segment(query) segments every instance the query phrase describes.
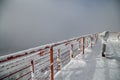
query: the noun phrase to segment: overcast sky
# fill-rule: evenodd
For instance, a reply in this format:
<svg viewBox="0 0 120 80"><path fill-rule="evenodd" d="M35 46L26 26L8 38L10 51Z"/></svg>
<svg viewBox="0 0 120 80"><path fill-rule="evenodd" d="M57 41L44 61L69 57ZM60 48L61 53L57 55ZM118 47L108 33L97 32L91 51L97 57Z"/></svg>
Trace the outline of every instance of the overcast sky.
<svg viewBox="0 0 120 80"><path fill-rule="evenodd" d="M22 50L34 47L53 42L61 41L62 40L67 39L85 34L100 32L107 30L116 32L120 31L120 9L120 0L0 0L0 55L2 55Z"/></svg>

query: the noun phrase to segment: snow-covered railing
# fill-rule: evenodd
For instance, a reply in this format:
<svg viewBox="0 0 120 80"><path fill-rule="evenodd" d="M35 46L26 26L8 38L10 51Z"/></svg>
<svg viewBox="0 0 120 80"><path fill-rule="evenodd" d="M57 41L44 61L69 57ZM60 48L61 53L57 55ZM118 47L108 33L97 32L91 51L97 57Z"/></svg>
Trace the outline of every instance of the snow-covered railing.
<svg viewBox="0 0 120 80"><path fill-rule="evenodd" d="M71 58L73 58L81 52L84 54L84 49L87 47L91 47L92 49L92 45L96 42L98 38L98 34L89 34L91 35L87 35L70 39L55 43L44 45L39 47L33 48L26 50L11 54L5 56L1 56L0 59L0 80L54 80L54 74L58 72L62 68L69 62Z"/></svg>

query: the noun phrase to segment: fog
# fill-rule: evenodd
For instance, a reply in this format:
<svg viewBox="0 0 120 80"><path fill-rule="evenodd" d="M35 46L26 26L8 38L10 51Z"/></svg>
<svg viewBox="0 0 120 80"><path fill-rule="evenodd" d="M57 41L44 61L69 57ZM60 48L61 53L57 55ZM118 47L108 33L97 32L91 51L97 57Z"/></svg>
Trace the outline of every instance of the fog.
<svg viewBox="0 0 120 80"><path fill-rule="evenodd" d="M71 38L83 35L83 34L87 34L92 33L101 32L105 30L116 32L120 31L120 6L120 1L118 0L0 0L0 55L4 55L7 54L26 49L34 47L43 45L44 44L55 42Z"/></svg>

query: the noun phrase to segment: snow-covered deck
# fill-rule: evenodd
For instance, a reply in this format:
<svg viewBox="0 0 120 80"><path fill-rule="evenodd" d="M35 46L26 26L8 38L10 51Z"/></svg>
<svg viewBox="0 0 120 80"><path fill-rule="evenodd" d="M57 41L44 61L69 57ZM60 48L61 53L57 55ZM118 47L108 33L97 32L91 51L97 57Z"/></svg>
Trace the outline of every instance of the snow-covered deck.
<svg viewBox="0 0 120 80"><path fill-rule="evenodd" d="M117 55L117 53L111 54L110 51L111 47L106 53L106 55L109 57L105 58L101 57L101 44L97 43L92 49L90 48L86 49L85 52L84 56L83 57L82 53L78 55L74 58L60 71L55 75L55 80L120 80L120 56ZM120 46L118 46L118 50L119 48Z"/></svg>

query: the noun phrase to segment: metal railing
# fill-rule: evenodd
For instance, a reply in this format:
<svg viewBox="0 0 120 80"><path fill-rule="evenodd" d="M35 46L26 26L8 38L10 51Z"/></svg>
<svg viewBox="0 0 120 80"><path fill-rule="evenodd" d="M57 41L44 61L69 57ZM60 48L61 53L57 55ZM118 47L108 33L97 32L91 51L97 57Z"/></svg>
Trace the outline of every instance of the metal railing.
<svg viewBox="0 0 120 80"><path fill-rule="evenodd" d="M84 55L84 49L87 47L91 47L92 49L92 45L97 42L98 37L98 33L94 34L92 34L79 37L74 38L67 40L62 41L60 42L49 44L34 48L26 50L11 54L5 56L1 56L0 59L0 80L54 80L54 74L61 70L69 61L77 55L81 53Z"/></svg>

